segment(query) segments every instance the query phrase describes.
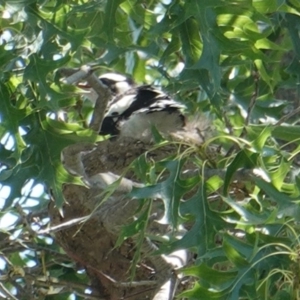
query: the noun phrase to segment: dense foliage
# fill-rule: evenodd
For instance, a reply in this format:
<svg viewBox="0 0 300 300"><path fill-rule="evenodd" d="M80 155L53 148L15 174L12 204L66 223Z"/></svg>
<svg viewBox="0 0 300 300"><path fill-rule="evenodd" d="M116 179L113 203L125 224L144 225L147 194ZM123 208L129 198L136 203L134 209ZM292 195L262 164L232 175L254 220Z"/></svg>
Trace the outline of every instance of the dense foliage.
<svg viewBox="0 0 300 300"><path fill-rule="evenodd" d="M83 270L78 271L50 235L39 233L48 225L47 210L50 190L59 208L63 202L61 187L64 182L80 182L63 169L60 159L61 149L78 141L95 142L101 138L86 125L93 107L81 101L76 87L63 84L57 72L62 67L79 67L87 63L96 66L100 72L113 71L129 74L139 83L152 83L158 85L188 106L188 113L192 115L200 111L212 120L215 132L198 151L194 161L199 166L199 175L187 179L179 178L177 171L183 166L180 157L155 165L149 165L141 158L135 165L141 177L150 186L134 193L136 197L152 197L156 187L165 192L170 222L189 221L192 225L181 240L161 248L164 253L174 248L189 248L195 255L195 262L184 271L194 282L190 290L184 292L186 299L300 299L299 187L299 169L300 128L297 124L299 115L300 3L296 0L236 0L143 1L131 0L75 0L65 1L9 0L0 2L1 17L0 48L0 159L1 232L0 297L11 299L90 299L84 292L89 283ZM168 169L170 177L156 184L155 172L162 165ZM180 198L192 189L196 192L182 204ZM207 169L215 170L209 178L203 175ZM244 177L237 172L242 168L248 174ZM62 110L68 118L61 118ZM217 172L224 170L224 176Z"/></svg>

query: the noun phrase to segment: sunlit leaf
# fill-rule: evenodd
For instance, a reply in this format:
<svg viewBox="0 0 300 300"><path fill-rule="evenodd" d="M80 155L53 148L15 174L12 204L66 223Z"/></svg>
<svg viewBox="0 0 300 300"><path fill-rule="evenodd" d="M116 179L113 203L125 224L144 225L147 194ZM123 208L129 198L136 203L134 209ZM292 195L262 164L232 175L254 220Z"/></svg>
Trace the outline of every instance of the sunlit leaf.
<svg viewBox="0 0 300 300"><path fill-rule="evenodd" d="M60 249L66 233L73 227L67 227L50 235L47 228L53 229L48 214L49 198L54 198L56 207L66 207L61 190L65 183L83 184L78 177L70 176L61 163L61 151L70 144L100 141L101 137L88 128L94 104L80 97L78 87L62 84L59 69L63 67L78 68L84 64L97 65L96 73L115 72L126 73L138 84L154 84L187 105L185 134L191 128L196 136L209 132L203 144L192 145L186 140L160 161L153 153L164 144L165 136L152 127L152 133L158 145L145 145L146 151L129 166L124 167L142 187L134 189L123 197L133 197L140 205L135 214L120 230L119 238L109 236L112 251L120 251L123 260L129 259L128 278L119 282L115 292L123 289L131 280L130 292L123 292L122 297L140 297L131 293L141 278L135 278L136 271L149 272L142 280L160 282L152 258L185 249L191 258L183 269L186 276L178 287L184 292L175 299L296 299L298 295L299 205L300 186L299 171L300 128L298 118L300 65L299 61L300 45L299 31L300 1L254 0L215 0L165 1L111 0L78 1L9 0L0 2L0 203L0 232L3 277L1 293L7 298L30 299L38 294L39 299L111 298L109 288L98 290L91 275L94 271L73 253L73 244ZM157 233L149 232L147 225L156 212L155 204L160 203L163 217L160 221L169 230ZM95 273L100 285L119 281L117 277L101 269ZM143 244L146 238L153 240L153 256L144 258ZM103 201L108 201L121 181L117 181L108 187ZM194 112L203 114L190 124ZM129 254L124 252L127 242L132 244ZM200 123L205 118L205 131ZM182 271L176 269L171 276Z"/></svg>

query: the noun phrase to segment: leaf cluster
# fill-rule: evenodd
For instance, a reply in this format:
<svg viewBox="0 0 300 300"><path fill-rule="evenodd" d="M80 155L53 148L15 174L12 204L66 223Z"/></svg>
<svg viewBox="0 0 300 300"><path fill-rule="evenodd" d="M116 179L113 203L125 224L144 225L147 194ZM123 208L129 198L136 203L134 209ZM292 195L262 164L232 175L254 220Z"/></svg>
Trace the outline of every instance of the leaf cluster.
<svg viewBox="0 0 300 300"><path fill-rule="evenodd" d="M0 1L1 20L0 45L0 134L1 255L2 259L0 291L2 296L14 299L71 299L83 299L87 281L86 276L71 267L70 262L50 236L37 234L48 222L45 212L51 193L60 207L64 202L60 189L65 182L81 182L67 173L62 166L60 159L61 150L71 144L78 142L96 142L101 138L87 127L93 108L78 96L77 87L62 85L58 69L64 67L78 67L84 64L92 64L99 73L116 71L130 75L139 83L147 83L161 86L173 96L187 105L189 114L202 113L207 115L215 129L215 133L202 148L193 149L193 155L170 157L161 162L148 162L141 157L135 164L136 173L147 183L146 187L132 191L132 196L141 199L153 198L158 192L164 195L164 221L169 224L184 224L188 229L181 239L163 242L158 253L169 253L176 249L188 249L196 256L193 265L183 270L193 284L181 296L190 299L299 299L299 183L299 111L300 5L297 0L282 1L272 0L209 0L170 1L104 0L41 1L37 0ZM145 214L134 225L124 228L120 240L142 231L149 215ZM187 179L181 176L185 163L190 160L200 171ZM47 190L34 197L34 186L43 184ZM244 178L239 172L242 168L251 175ZM167 170L168 176L159 178L160 170ZM216 170L207 177L207 169Z"/></svg>

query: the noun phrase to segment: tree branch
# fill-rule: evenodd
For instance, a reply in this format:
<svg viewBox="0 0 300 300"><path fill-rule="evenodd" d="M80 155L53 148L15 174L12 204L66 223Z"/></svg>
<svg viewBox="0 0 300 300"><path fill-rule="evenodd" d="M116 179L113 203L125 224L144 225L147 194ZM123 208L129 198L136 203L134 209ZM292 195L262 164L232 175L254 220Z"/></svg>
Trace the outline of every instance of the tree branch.
<svg viewBox="0 0 300 300"><path fill-rule="evenodd" d="M60 74L68 76L62 80L63 83L68 84L75 84L82 80L86 80L89 85L96 93L98 97L96 101L92 118L90 125L90 128L99 133L105 112L108 103L111 98L111 94L110 89L99 80L97 76L93 73L93 69L88 65L84 65L79 69L63 68L59 70Z"/></svg>

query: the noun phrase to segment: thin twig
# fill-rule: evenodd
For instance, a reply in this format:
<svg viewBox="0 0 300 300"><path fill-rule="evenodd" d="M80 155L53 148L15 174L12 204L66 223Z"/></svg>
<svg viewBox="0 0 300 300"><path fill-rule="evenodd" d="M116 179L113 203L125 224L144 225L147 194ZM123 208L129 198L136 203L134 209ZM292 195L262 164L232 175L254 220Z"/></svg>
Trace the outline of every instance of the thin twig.
<svg viewBox="0 0 300 300"><path fill-rule="evenodd" d="M14 296L14 294L13 296L10 292L0 281L0 292L6 296L8 298L3 298L6 299L18 300L19 299Z"/></svg>
<svg viewBox="0 0 300 300"><path fill-rule="evenodd" d="M299 107L295 109L289 113L278 120L275 124L275 126L281 125L283 123L293 116L299 113L300 111L300 107Z"/></svg>
<svg viewBox="0 0 300 300"><path fill-rule="evenodd" d="M67 84L72 85L70 84L75 84L80 81L84 79L92 73L92 70L89 68L82 68L78 70L77 70L73 73L70 72L72 72L71 70L73 69L64 69L63 73L70 73L72 74L71 75L61 80L61 82Z"/></svg>
<svg viewBox="0 0 300 300"><path fill-rule="evenodd" d="M60 224L43 230L38 231L37 234L47 234L51 232L56 232L61 230L66 229L78 224L83 223L83 222L88 220L91 216L92 215L88 215L83 217L77 218L75 218Z"/></svg>
<svg viewBox="0 0 300 300"><path fill-rule="evenodd" d="M21 223L25 225L26 227L26 228L31 235L34 236L36 235L36 233L31 227L31 225L28 220L28 216L24 211L20 204L16 202L15 207L21 218Z"/></svg>
<svg viewBox="0 0 300 300"><path fill-rule="evenodd" d="M254 90L251 96L250 103L248 107L247 114L247 116L245 120L245 125L248 125L250 120L250 117L251 115L256 102L257 97L259 92L259 76L258 71L256 67L254 67L255 69L254 73L253 71L254 81ZM243 133L245 133L244 130ZM242 134L241 137L243 136ZM245 127L244 128L245 130Z"/></svg>
<svg viewBox="0 0 300 300"><path fill-rule="evenodd" d="M27 274L26 273L25 278L32 282L36 285L39 286L51 288L52 286L56 287L60 287L69 289L69 291L76 293L80 293L80 295L86 299L104 300L104 298L101 298L100 295L93 295L79 292L78 289L83 291L89 288L90 286L84 284L58 279L54 277L46 276L40 276L38 277L34 275Z"/></svg>
<svg viewBox="0 0 300 300"><path fill-rule="evenodd" d="M92 118L90 125L90 128L98 132L99 132L101 127L104 116L108 103L112 96L109 88L105 85L101 83L101 82L94 73L87 77L87 81L88 83L94 90L97 93L98 97L96 101Z"/></svg>
<svg viewBox="0 0 300 300"><path fill-rule="evenodd" d="M104 277L114 284L117 287L130 287L147 286L152 286L156 284L157 284L157 282L153 280L143 280L136 282L137 281L124 282L120 282L116 280L110 276L104 273L100 270L97 270L97 272L101 274Z"/></svg>
<svg viewBox="0 0 300 300"><path fill-rule="evenodd" d="M233 180L244 181L253 181L253 177L257 176L254 171L253 169L245 169L244 168L237 170L233 175ZM223 179L225 178L227 171L226 169L204 169L203 173L204 177L205 181L206 180L213 176L217 176ZM182 179L186 179L195 176L199 175L200 177L201 173L198 169L188 169L183 172L180 176Z"/></svg>

